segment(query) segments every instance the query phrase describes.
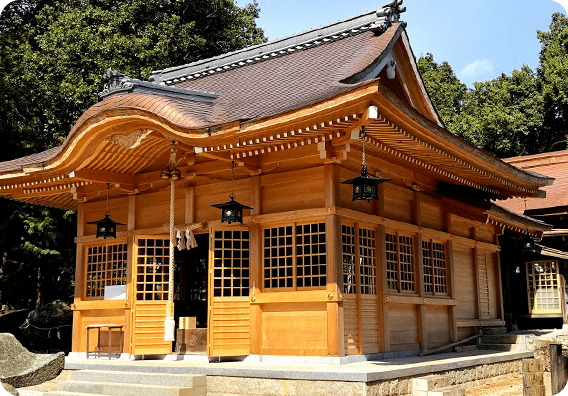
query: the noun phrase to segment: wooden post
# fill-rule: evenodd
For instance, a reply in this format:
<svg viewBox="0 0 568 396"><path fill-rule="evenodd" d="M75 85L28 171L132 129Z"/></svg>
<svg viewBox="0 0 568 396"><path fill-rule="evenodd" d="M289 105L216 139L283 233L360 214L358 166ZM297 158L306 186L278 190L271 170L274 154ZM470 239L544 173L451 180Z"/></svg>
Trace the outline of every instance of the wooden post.
<svg viewBox="0 0 568 396"><path fill-rule="evenodd" d="M339 216L335 215L328 215L325 219L326 226L327 254L327 275L326 279L327 287L327 291L331 297L327 304L327 324L328 356L345 356L344 337L344 328L343 307L339 297L343 288L342 264L342 253L341 248L342 244L341 235L341 221Z"/></svg>
<svg viewBox="0 0 568 396"><path fill-rule="evenodd" d="M361 266L359 238L359 227L358 223L354 223L355 261L355 277L356 299L356 312L357 324L358 348L358 353L361 354L363 353L362 326L362 313L361 280Z"/></svg>
<svg viewBox="0 0 568 396"><path fill-rule="evenodd" d="M478 255L478 251L477 247L473 247L472 252L472 257L474 265L474 269L475 273L474 277L475 281L476 303L476 315L478 320L482 319L481 303L480 286L479 271L480 273Z"/></svg>
<svg viewBox="0 0 568 396"><path fill-rule="evenodd" d="M559 393L565 388L568 378L568 358L562 355L562 344L550 344L549 347L550 363L551 381L551 385L552 395Z"/></svg>
<svg viewBox="0 0 568 396"><path fill-rule="evenodd" d="M382 338L382 352L390 352L390 326L389 315L388 296L385 295L388 294L386 258L386 231L384 225L379 225L379 231L378 235L377 246L380 246L379 255L377 256L378 262L382 264L380 270L381 278L380 283L381 287L381 291L379 294L379 299L378 303L381 308L382 318L382 324L380 321L380 335Z"/></svg>
<svg viewBox="0 0 568 396"><path fill-rule="evenodd" d="M416 265L415 265L418 289L419 296L424 298L425 294L423 261L422 252L422 233L417 233L415 241L414 254L416 258ZM420 304L416 306L417 314L418 337L421 350L425 350L428 348L427 343L426 314L426 308L424 304ZM415 190L415 199L417 199L417 193Z"/></svg>
<svg viewBox="0 0 568 396"><path fill-rule="evenodd" d="M84 279L85 277L83 260L83 243L79 241L76 245L76 255L75 278L74 303L76 304L81 302L85 284ZM72 345L72 352L80 352L82 336L83 333L81 311L73 311ZM77 211L77 236L80 237L84 236L84 217L85 207L84 203L79 203Z"/></svg>
<svg viewBox="0 0 568 396"><path fill-rule="evenodd" d="M261 252L262 240L260 225L254 222L250 227L250 288L249 295L252 303L250 306L250 350L251 354L261 354L262 344L262 312L260 306L254 303L262 288L262 278L261 274L262 262L262 256Z"/></svg>
<svg viewBox="0 0 568 396"><path fill-rule="evenodd" d="M447 277L448 287L448 294L452 299L456 300L456 296L457 292L455 282L455 265L454 260L453 241L448 239L446 246L447 268L448 279ZM455 304L450 306L449 307L449 315L450 335L450 339L454 342L458 341L457 318L457 305Z"/></svg>
<svg viewBox="0 0 568 396"><path fill-rule="evenodd" d="M523 396L545 396L545 390L543 374L542 365L540 361L536 359L523 359Z"/></svg>
<svg viewBox="0 0 568 396"><path fill-rule="evenodd" d="M195 222L195 186L191 186L185 189L185 224L191 224Z"/></svg>

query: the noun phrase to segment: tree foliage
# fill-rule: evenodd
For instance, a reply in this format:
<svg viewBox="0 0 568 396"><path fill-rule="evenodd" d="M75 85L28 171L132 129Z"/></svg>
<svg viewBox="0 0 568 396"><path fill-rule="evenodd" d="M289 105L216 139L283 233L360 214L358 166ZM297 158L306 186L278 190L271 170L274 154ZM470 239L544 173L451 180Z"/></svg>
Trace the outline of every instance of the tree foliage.
<svg viewBox="0 0 568 396"><path fill-rule="evenodd" d="M0 161L10 160L60 145L82 113L98 101L97 93L102 90L103 75L108 68L116 69L134 78L147 79L152 71L185 64L266 41L263 32L256 24L260 9L255 1L241 8L232 0L81 0L17 0L8 4L0 16L0 135L4 139L0 149ZM54 296L69 302L69 288L74 259L68 250L76 230L72 216L64 212L3 201L0 210L0 234L5 237L0 242L4 258L0 272L0 301L18 307L34 306L37 294L47 296L46 286L66 277L65 296Z"/></svg>
<svg viewBox="0 0 568 396"><path fill-rule="evenodd" d="M419 58L418 63L418 68L423 78L427 91L435 105L438 114L445 124L448 129L452 129L454 118L460 114L462 105L467 93L467 86L459 81L450 65L445 61L440 64L436 63L432 54L428 54Z"/></svg>
<svg viewBox="0 0 568 396"><path fill-rule="evenodd" d="M538 37L541 42L540 62L536 72L526 65L519 70L513 70L510 75L503 73L495 79L475 83L473 88L468 89L460 82L447 62L437 64L430 53L418 59L418 66L432 100L446 126L450 131L477 146L498 157L510 157L566 149L566 137L568 130L568 19L560 13L553 14L549 32L538 32Z"/></svg>

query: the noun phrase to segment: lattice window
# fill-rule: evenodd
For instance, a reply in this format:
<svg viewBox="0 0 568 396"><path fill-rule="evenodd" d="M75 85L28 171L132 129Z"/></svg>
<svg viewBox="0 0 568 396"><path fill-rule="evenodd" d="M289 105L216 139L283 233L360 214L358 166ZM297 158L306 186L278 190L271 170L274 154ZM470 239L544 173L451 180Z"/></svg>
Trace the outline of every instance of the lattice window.
<svg viewBox="0 0 568 396"><path fill-rule="evenodd" d="M127 265L128 261L127 254L127 243L92 246L87 248L86 287L86 297L104 297L104 290L105 286L116 285L125 285L127 276Z"/></svg>
<svg viewBox="0 0 568 396"><path fill-rule="evenodd" d="M326 285L326 268L327 264L326 253L325 223L313 223L315 224L296 225L296 260L297 282L297 287L318 287Z"/></svg>
<svg viewBox="0 0 568 396"><path fill-rule="evenodd" d="M398 290L398 247L396 235L388 233L386 235L386 254L387 276L387 285L388 289L393 290Z"/></svg>
<svg viewBox="0 0 568 396"><path fill-rule="evenodd" d="M294 287L294 270L293 243L294 237L293 232L294 226L288 226L284 227L266 228L264 231L264 288L290 288Z"/></svg>
<svg viewBox="0 0 568 396"><path fill-rule="evenodd" d="M376 294L375 243L375 231L363 228L359 228L359 246L360 280L361 294L373 295Z"/></svg>
<svg viewBox="0 0 568 396"><path fill-rule="evenodd" d="M234 297L249 296L250 270L250 232L245 230L214 231L213 292L213 296L218 297Z"/></svg>
<svg viewBox="0 0 568 396"><path fill-rule="evenodd" d="M387 279L387 285L388 289L403 292L415 292L415 287L413 237L386 233Z"/></svg>
<svg viewBox="0 0 568 396"><path fill-rule="evenodd" d="M356 284L355 253L355 228L347 225L342 225L342 254L343 276L343 293L348 294L356 294Z"/></svg>
<svg viewBox="0 0 568 396"><path fill-rule="evenodd" d="M137 289L136 293L138 301L153 301L168 300L169 284L169 265L170 243L169 239L157 238L138 238L137 261Z"/></svg>
<svg viewBox="0 0 568 396"><path fill-rule="evenodd" d="M561 309L558 279L557 272L557 262L553 261L540 261L538 262L528 262L527 267L528 289L529 287L530 309L530 313L545 313L548 311L556 311Z"/></svg>
<svg viewBox="0 0 568 396"><path fill-rule="evenodd" d="M431 241L422 241L422 253L424 277L424 289L425 293L440 294L447 294L446 254L444 244Z"/></svg>

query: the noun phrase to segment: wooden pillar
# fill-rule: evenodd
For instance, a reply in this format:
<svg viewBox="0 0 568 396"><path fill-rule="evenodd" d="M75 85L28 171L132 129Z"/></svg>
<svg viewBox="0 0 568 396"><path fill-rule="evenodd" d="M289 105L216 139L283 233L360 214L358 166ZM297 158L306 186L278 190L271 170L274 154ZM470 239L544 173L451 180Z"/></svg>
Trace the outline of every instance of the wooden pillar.
<svg viewBox="0 0 568 396"><path fill-rule="evenodd" d="M250 271L250 282L251 288L249 294L251 296L250 317L250 354L262 354L262 311L260 305L254 303L258 294L262 289L262 270L263 266L262 259L263 236L261 232L260 224L252 222L250 229L250 262L251 266ZM261 200L262 202L260 175L251 177L251 204L252 208L251 213L252 216L260 215L262 212Z"/></svg>
<svg viewBox="0 0 568 396"><path fill-rule="evenodd" d="M127 267L127 285L126 285L129 304L125 314L125 327L123 335L123 352L131 353L131 340L133 336L132 320L136 299L136 291L135 268L134 254L135 252L134 246L135 242L135 237L129 233L127 240L127 256L129 260ZM136 230L136 209L137 195L130 195L128 198L128 210L127 231L132 231Z"/></svg>
<svg viewBox="0 0 568 396"><path fill-rule="evenodd" d="M262 273L261 266L262 254L261 250L262 242L261 228L259 224L253 223L250 227L250 261L251 265L250 272L250 289L249 294L251 303L250 308L250 354L261 354L262 346L262 312L259 304L255 304L256 299L262 287Z"/></svg>
<svg viewBox="0 0 568 396"><path fill-rule="evenodd" d="M356 300L356 318L357 322L358 350L359 354L363 354L362 319L362 313L361 280L361 266L359 238L359 226L357 222L354 225L354 243L355 252L354 250L355 278Z"/></svg>
<svg viewBox="0 0 568 396"><path fill-rule="evenodd" d="M195 187L191 186L185 189L185 220L184 220L186 224L191 224L195 222Z"/></svg>
<svg viewBox="0 0 568 396"><path fill-rule="evenodd" d="M447 270L448 276L447 280L448 284L448 294L455 302L457 293L455 282L455 265L454 260L453 241L449 240L446 244L447 250ZM450 340L453 342L458 342L457 317L457 304L453 304L448 307L449 311Z"/></svg>
<svg viewBox="0 0 568 396"><path fill-rule="evenodd" d="M377 248L381 247L377 253L378 262L381 263L380 273L380 282L377 283L380 285L379 298L378 304L381 310L380 325L380 333L382 349L383 352L390 352L390 329L388 297L385 295L388 293L387 278L386 255L386 233L384 225L379 225L378 230L378 235Z"/></svg>
<svg viewBox="0 0 568 396"><path fill-rule="evenodd" d="M481 309L481 301L480 286L479 273L480 269L479 268L478 253L478 249L476 246L472 248L472 257L474 265L474 273L475 271L474 278L475 282L476 304L476 315L478 320L481 320L482 316Z"/></svg>
<svg viewBox="0 0 568 396"><path fill-rule="evenodd" d="M82 300L85 282L84 253L83 242L76 242L75 286L74 293L74 303L79 304ZM81 347L83 335L83 331L81 311L73 310L73 317L72 340L72 352L80 352L82 348ZM84 217L85 207L84 203L78 203L77 216L77 237L81 237L84 236Z"/></svg>
<svg viewBox="0 0 568 396"><path fill-rule="evenodd" d="M417 233L415 242L414 253L414 257L416 257L416 274L417 278L416 283L418 287L418 293L421 298L425 298L424 273L422 247L422 233ZM417 316L418 337L421 350L428 350L427 336L426 315L426 308L425 304L420 304L416 306Z"/></svg>
<svg viewBox="0 0 568 396"><path fill-rule="evenodd" d="M333 356L345 356L344 339L344 329L343 306L341 299L341 292L343 288L342 265L342 257L341 222L340 217L336 215L328 215L325 219L326 226L327 254L327 275L326 279L327 285L327 290L330 298L327 304L327 313L328 355Z"/></svg>
<svg viewBox="0 0 568 396"><path fill-rule="evenodd" d="M560 393L565 387L567 383L568 377L568 369L567 358L562 355L562 344L550 344L549 347L550 364L551 380L551 390L553 395Z"/></svg>

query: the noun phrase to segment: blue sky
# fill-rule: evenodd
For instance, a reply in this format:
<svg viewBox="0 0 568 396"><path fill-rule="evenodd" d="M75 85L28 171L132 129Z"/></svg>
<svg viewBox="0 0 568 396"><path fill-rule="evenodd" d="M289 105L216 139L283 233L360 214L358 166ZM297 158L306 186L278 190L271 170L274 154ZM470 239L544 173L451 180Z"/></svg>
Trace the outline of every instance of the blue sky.
<svg viewBox="0 0 568 396"><path fill-rule="evenodd" d="M503 72L507 74L527 63L533 70L538 66L540 44L536 36L538 30L548 30L553 12L560 12L566 15L566 11L561 4L551 0L518 0L514 1L498 0L403 0L407 10L400 18L408 23L407 30L412 48L417 58L429 52L433 54L436 62L448 61L460 80L471 87L474 81L483 81L495 78ZM269 39L279 38L380 7L389 0L258 0L261 10L257 25L262 28ZM250 1L238 0L238 4L242 6ZM566 5L568 0L559 0Z"/></svg>

